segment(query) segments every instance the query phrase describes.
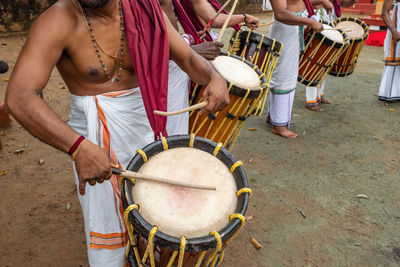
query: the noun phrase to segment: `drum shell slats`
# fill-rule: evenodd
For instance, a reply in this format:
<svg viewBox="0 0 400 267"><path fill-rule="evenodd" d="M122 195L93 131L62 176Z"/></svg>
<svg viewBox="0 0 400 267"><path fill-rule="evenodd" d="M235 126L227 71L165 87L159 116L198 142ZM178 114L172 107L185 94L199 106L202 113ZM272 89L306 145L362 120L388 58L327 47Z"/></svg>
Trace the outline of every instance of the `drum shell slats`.
<svg viewBox="0 0 400 267"><path fill-rule="evenodd" d="M357 38L353 38L349 37L349 45L338 59L334 64L330 70L329 74L337 77L345 77L352 74L354 71L358 61L358 58L369 35L369 28L367 24L363 21L357 18L348 17L344 18L339 18L334 22L337 26L340 22L347 21L353 22L359 24L364 30L364 36Z"/></svg>
<svg viewBox="0 0 400 267"><path fill-rule="evenodd" d="M261 116L263 112L266 101L271 78L277 64L283 48L283 44L277 40L269 38L263 34L261 34L251 31L246 31L242 30L238 32L233 32L228 50L232 53L248 60L254 64L266 75L267 85L267 89L260 98L259 103L257 103L257 108L253 112L254 115Z"/></svg>
<svg viewBox="0 0 400 267"><path fill-rule="evenodd" d="M322 33L314 33L312 28L305 39L306 49L300 53L298 81L307 86L317 86L330 70L333 64L342 53L349 43L345 34L341 32L345 40L343 43L335 42L327 38Z"/></svg>
<svg viewBox="0 0 400 267"><path fill-rule="evenodd" d="M236 138L239 133L244 122L257 106L261 98L267 89L267 81L264 74L252 63L238 56L221 52L223 53L219 55L232 57L244 62L255 70L259 76L261 87L253 90L238 87L228 82L227 83L229 90L230 103L222 110L214 114L202 115L199 114L199 110L195 110L190 113L189 122L189 131L197 136L201 136L209 139L215 142L221 142L226 148L230 143L230 149L231 149ZM202 101L201 97L204 90L205 86L196 85L192 91L190 104L193 105Z"/></svg>
<svg viewBox="0 0 400 267"><path fill-rule="evenodd" d="M269 38L263 35L254 32L244 31L234 32L231 38L230 43L231 48L234 41L238 36L239 40L239 45L237 49L231 49L230 52L236 55L241 56L248 60L254 64L264 73L268 70L272 72L274 70L269 68L273 58L278 58L281 53L283 45L281 42ZM270 54L271 58L267 64L263 64L264 62L264 58ZM253 57L256 51L260 52L256 62L255 62ZM245 47L246 49L244 56L242 53ZM261 46L259 45L262 41Z"/></svg>

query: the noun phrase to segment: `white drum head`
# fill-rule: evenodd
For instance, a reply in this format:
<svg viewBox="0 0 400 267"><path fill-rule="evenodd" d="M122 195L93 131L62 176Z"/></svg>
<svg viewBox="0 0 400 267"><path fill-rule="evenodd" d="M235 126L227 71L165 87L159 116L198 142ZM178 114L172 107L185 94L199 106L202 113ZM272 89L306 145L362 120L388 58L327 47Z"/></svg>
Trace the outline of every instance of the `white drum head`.
<svg viewBox="0 0 400 267"><path fill-rule="evenodd" d="M178 181L183 181L203 185L211 185L216 187L217 191L193 189L140 180L133 186L132 193L135 203L140 205L140 213L150 224L158 226L160 231L172 236L179 237L183 235L188 238L207 236L212 231L218 231L229 224L229 216L236 211L237 200L236 193L237 189L234 178L224 163L209 153L193 148L174 148L162 152L154 156L140 168L139 172Z"/></svg>
<svg viewBox="0 0 400 267"><path fill-rule="evenodd" d="M229 82L241 88L248 88L254 90L259 89L261 85L261 81L256 71L252 69L249 65L235 58L228 56L219 56L213 61L210 62L220 74Z"/></svg>
<svg viewBox="0 0 400 267"><path fill-rule="evenodd" d="M347 36L351 38L362 38L365 34L365 32L362 26L352 21L343 21L337 24L338 29L339 28L343 31L344 31Z"/></svg>
<svg viewBox="0 0 400 267"><path fill-rule="evenodd" d="M321 32L325 37L334 42L339 43L343 43L344 41L344 39L341 33L337 30L326 30L328 29L332 29L331 25L323 24L323 26L325 30Z"/></svg>

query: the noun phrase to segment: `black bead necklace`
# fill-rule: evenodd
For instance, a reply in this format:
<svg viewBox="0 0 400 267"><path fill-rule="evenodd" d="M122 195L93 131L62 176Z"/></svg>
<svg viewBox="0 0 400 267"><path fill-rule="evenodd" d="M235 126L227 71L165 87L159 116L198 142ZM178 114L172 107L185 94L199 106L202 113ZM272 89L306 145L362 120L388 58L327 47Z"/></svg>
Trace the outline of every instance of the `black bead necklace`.
<svg viewBox="0 0 400 267"><path fill-rule="evenodd" d="M118 50L117 50L116 54L117 56L120 50L119 71L117 74L114 78L112 78L109 71L106 66L104 61L101 55L100 50L104 52L107 55L97 42L95 38L94 32L92 26L92 24L90 23L87 11L80 5L79 0L78 3L82 14L91 36L91 39L100 63L106 75L109 80L112 80L112 82L116 82L120 81L121 74L124 54L125 28L121 1L118 1L120 17L120 38ZM118 57L116 56L110 56L116 59Z"/></svg>

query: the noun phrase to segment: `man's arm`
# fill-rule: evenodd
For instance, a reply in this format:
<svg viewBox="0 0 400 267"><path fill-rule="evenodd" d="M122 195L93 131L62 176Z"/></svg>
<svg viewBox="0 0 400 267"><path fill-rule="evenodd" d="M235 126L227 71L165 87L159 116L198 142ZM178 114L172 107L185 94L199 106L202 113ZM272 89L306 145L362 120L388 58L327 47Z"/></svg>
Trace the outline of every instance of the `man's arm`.
<svg viewBox="0 0 400 267"><path fill-rule="evenodd" d="M400 40L400 34L399 32L394 25L389 13L392 8L393 4L393 0L384 0L382 11L381 15L384 22L388 28L391 32L394 40L397 42Z"/></svg>
<svg viewBox="0 0 400 267"><path fill-rule="evenodd" d="M318 9L319 8L322 6L328 13L331 13L333 8L334 8L333 5L330 0L311 0L311 2L314 8Z"/></svg>
<svg viewBox="0 0 400 267"><path fill-rule="evenodd" d="M170 46L170 56L178 65L181 69L187 73L194 82L205 85L207 84L202 97L204 101L208 101L209 103L201 113L209 112L213 113L222 109L229 103L229 96L226 81L223 77L221 77L208 61L193 51L173 27L166 16L164 14L164 19L167 27Z"/></svg>
<svg viewBox="0 0 400 267"><path fill-rule="evenodd" d="M353 4L357 2L357 0L340 0L340 3L341 7L349 7L353 5Z"/></svg>
<svg viewBox="0 0 400 267"><path fill-rule="evenodd" d="M6 93L6 106L9 111L24 128L34 136L44 142L64 152L67 152L80 135L61 120L57 115L39 96L47 83L53 69L63 52L64 48L68 43L70 39L70 33L75 27L63 8L56 4L40 16L31 29L26 42L17 62L10 80ZM86 181L93 185L96 183L96 179L101 182L105 179L109 178L111 174L111 161L101 148L87 141L82 148L75 161L78 174L81 181L80 188L80 192L84 193L85 185Z"/></svg>
<svg viewBox="0 0 400 267"><path fill-rule="evenodd" d="M201 18L208 24L215 16L217 12L211 4L206 0L190 0L197 15ZM243 14L237 15L232 15L228 24L228 28L244 21L248 27L252 29L256 29L259 23L259 19L253 16L248 14L244 15ZM219 14L211 26L217 28L221 28L228 16L227 14Z"/></svg>
<svg viewBox="0 0 400 267"><path fill-rule="evenodd" d="M319 32L323 30L323 28L322 24L316 21L311 19L298 16L290 12L287 8L287 1L285 0L284 1L280 0L271 0L271 5L273 9L275 19L285 24L290 25L300 25L309 26L313 28L316 32Z"/></svg>

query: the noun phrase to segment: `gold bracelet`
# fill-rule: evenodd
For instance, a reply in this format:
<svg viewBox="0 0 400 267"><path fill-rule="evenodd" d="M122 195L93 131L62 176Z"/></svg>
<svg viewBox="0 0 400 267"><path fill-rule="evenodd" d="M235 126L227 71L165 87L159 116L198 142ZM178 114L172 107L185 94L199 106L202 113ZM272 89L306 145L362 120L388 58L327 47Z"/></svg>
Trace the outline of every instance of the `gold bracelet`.
<svg viewBox="0 0 400 267"><path fill-rule="evenodd" d="M72 161L76 161L75 160L79 153L84 143L88 141L87 140L86 137L79 145L78 147L72 155L71 154Z"/></svg>

